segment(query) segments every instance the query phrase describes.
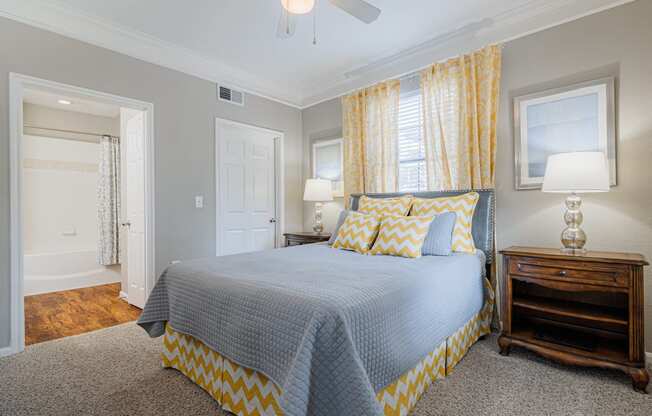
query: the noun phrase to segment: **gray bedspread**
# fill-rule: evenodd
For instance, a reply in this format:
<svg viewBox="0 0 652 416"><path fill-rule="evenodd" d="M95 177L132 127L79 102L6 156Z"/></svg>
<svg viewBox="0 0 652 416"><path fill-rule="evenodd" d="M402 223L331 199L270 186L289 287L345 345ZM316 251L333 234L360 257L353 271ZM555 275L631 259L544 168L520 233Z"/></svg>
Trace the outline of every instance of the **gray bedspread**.
<svg viewBox="0 0 652 416"><path fill-rule="evenodd" d="M191 335L240 365L262 372L282 389L281 406L287 416L323 415L328 416L355 415L383 415L374 393L393 382L410 369L482 308L484 255L455 254L450 256L425 256L417 260L386 256L370 256L334 249L325 244L314 244L261 252L189 261L170 266L162 275L153 290L138 323L153 337L163 335L166 321L177 331Z"/></svg>

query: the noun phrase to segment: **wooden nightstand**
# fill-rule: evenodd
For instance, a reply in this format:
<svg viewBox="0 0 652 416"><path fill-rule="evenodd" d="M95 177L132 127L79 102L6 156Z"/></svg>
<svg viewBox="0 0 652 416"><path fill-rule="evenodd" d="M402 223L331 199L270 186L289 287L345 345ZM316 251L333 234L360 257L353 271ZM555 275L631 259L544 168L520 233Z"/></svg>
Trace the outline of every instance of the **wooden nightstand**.
<svg viewBox="0 0 652 416"><path fill-rule="evenodd" d="M285 238L286 246L300 245L328 241L332 235L329 233L322 233L318 234L313 232L293 232L291 233L285 233L283 234Z"/></svg>
<svg viewBox="0 0 652 416"><path fill-rule="evenodd" d="M643 266L649 265L642 255L629 253L591 252L581 255L564 254L557 249L511 247L500 252L503 256L502 307L503 331L498 340L501 355L508 355L512 345L526 348L545 357L570 365L592 366L620 370L631 376L635 391L644 392L650 378L645 368L643 297Z"/></svg>

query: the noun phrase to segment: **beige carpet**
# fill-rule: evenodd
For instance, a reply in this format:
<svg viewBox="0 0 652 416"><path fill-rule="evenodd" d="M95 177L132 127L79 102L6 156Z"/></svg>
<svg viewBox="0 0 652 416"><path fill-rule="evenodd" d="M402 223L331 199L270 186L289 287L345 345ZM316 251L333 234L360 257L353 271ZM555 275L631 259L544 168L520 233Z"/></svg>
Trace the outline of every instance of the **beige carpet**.
<svg viewBox="0 0 652 416"><path fill-rule="evenodd" d="M0 416L38 415L126 415L141 416L224 415L213 399L175 370L161 368L159 360L160 339L149 339L141 329L131 323L91 333L35 345L17 356L0 359ZM411 414L416 416L439 415L652 415L652 395L635 394L626 375L616 372L560 366L515 348L509 357L501 357L497 352L495 336L476 344L450 377L433 383Z"/></svg>

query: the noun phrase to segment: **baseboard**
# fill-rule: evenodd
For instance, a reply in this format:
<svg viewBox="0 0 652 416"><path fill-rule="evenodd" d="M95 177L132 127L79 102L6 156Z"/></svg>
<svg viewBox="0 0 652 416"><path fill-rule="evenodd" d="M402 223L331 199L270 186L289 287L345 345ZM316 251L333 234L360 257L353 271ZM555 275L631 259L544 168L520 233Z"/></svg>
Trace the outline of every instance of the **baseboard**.
<svg viewBox="0 0 652 416"><path fill-rule="evenodd" d="M119 297L122 299L127 300L128 298L128 297L127 293L121 290L119 294Z"/></svg>
<svg viewBox="0 0 652 416"><path fill-rule="evenodd" d="M12 355L16 353L12 347L8 346L6 347L0 348L0 357L4 357Z"/></svg>
<svg viewBox="0 0 652 416"><path fill-rule="evenodd" d="M121 276L117 273L106 270L98 270L81 273L59 276L44 276L26 277L24 283L24 292L25 296L84 288L121 282Z"/></svg>

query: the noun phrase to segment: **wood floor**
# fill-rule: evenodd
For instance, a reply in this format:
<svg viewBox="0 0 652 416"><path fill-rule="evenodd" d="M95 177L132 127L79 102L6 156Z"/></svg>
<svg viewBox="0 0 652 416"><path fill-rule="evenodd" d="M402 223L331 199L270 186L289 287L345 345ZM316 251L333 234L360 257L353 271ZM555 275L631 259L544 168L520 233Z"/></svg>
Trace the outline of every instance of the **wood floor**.
<svg viewBox="0 0 652 416"><path fill-rule="evenodd" d="M88 332L136 320L142 311L119 298L120 283L112 284L72 290L29 296L25 296L25 344L28 345Z"/></svg>

